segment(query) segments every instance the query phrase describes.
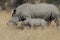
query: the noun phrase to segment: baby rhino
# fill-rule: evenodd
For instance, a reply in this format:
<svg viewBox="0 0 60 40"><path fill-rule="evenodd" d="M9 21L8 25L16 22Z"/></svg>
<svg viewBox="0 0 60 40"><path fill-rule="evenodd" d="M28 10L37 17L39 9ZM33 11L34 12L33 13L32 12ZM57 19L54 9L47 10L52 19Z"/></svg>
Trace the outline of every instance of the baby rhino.
<svg viewBox="0 0 60 40"><path fill-rule="evenodd" d="M36 19L32 18L34 19L29 18L31 19L27 19L22 22L23 26L29 25L27 26L35 28L36 27L42 26L43 29L46 25L47 27L47 22L43 19L38 18Z"/></svg>

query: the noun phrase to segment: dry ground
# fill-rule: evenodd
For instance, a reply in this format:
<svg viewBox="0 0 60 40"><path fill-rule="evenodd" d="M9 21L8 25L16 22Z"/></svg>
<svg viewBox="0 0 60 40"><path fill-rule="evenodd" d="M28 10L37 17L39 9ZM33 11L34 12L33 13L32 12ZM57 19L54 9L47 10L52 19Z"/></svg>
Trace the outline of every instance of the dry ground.
<svg viewBox="0 0 60 40"><path fill-rule="evenodd" d="M9 19L11 15L12 14L4 11L2 12L0 12L0 40L60 40L60 30L57 30L55 26L55 23L53 21L49 28L43 29L44 30L37 28L39 29L34 30L30 30L24 29L25 30L20 30L13 28L12 30L8 25L7 27L6 23Z"/></svg>

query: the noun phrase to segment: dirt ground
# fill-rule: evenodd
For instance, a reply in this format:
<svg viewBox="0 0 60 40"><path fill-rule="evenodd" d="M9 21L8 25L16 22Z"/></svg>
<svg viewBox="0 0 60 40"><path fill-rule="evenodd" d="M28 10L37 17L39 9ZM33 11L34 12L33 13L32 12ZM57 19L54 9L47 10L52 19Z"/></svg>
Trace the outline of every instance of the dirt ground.
<svg viewBox="0 0 60 40"><path fill-rule="evenodd" d="M32 30L28 29L30 30L26 29L22 30L14 28L11 29L9 25L8 27L6 23L8 21L11 16L11 13L3 11L4 12L0 12L0 40L60 40L60 30L57 29L54 22L52 22L52 24L48 27L50 28L42 29L44 30L37 28L39 29L34 29Z"/></svg>

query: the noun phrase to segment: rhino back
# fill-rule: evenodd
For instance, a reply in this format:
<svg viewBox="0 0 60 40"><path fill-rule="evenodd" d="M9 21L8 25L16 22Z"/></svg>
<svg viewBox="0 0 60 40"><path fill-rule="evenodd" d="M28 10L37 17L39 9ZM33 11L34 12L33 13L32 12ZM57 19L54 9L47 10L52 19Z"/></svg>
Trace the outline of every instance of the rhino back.
<svg viewBox="0 0 60 40"><path fill-rule="evenodd" d="M32 5L31 9L31 13L32 12L34 17L36 17L43 18L50 17L51 11L51 7L48 6L48 4L40 4L38 5Z"/></svg>

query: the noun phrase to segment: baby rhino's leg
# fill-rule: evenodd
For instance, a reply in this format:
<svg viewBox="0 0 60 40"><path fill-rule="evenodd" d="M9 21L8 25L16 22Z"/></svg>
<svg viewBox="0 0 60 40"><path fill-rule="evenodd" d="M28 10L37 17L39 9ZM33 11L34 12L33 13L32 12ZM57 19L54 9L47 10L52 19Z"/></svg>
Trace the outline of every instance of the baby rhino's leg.
<svg viewBox="0 0 60 40"><path fill-rule="evenodd" d="M42 29L46 28L48 24L47 23L44 19L42 22L41 20L41 23Z"/></svg>

